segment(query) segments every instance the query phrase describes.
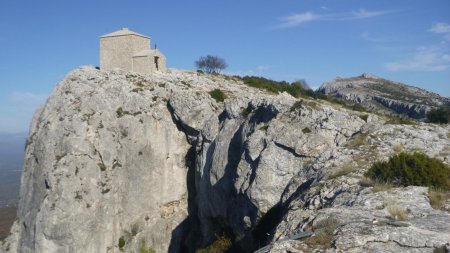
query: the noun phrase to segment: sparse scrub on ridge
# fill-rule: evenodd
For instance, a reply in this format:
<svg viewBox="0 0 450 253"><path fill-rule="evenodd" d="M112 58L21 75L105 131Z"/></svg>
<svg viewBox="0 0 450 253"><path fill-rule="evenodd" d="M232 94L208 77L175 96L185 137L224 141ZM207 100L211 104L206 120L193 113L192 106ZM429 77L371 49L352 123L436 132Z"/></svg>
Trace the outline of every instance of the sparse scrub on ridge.
<svg viewBox="0 0 450 253"><path fill-rule="evenodd" d="M427 114L427 118L429 122L434 123L442 124L446 124L450 122L450 106L442 106L442 107L434 109L431 109Z"/></svg>
<svg viewBox="0 0 450 253"><path fill-rule="evenodd" d="M407 186L412 185L433 187L445 190L450 190L450 167L438 159L430 157L420 152L410 153L402 152L393 156L387 161L377 161L372 166L365 174L365 176L377 181L382 182L396 184L394 185Z"/></svg>
<svg viewBox="0 0 450 253"><path fill-rule="evenodd" d="M305 89L301 83L297 82L290 83L285 81L276 81L268 79L262 77L250 76L244 76L242 79L245 84L252 87L265 90L275 94L283 92L287 92L294 97L298 97L303 96L310 97L316 99L325 99L327 96L321 93L319 93L309 89Z"/></svg>

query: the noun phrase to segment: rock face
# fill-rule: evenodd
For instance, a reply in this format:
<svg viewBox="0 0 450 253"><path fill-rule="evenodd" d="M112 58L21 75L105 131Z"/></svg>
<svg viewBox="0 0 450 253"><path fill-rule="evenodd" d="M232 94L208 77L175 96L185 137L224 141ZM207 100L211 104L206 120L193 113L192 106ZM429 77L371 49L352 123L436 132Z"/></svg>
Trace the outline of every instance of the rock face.
<svg viewBox="0 0 450 253"><path fill-rule="evenodd" d="M406 115L413 118L420 119L424 119L427 113L430 109L444 105L450 105L450 98L441 97L437 94L418 88L380 78L374 75L365 73L358 77L346 78L337 78L332 81L324 83L318 90L325 94L330 95L342 100L360 104L367 109L376 112L398 115Z"/></svg>
<svg viewBox="0 0 450 253"><path fill-rule="evenodd" d="M219 236L233 237L233 252L250 252L270 243L262 252L306 252L323 249L324 245L315 245L298 236L307 229L319 234L321 221L333 220L332 239L327 252L366 251L394 252L403 251L429 252L450 242L450 213L430 207L426 187L395 188L378 193L362 182L362 175L374 160L387 158L400 149L408 151L419 150L450 163L450 128L425 124L405 126L385 124L383 117L350 111L325 102L294 98L287 94L274 95L246 86L238 79L173 70L146 76L117 71L105 72L89 67L82 67L72 72L57 87L42 109L37 112L33 121L26 151L18 218L9 236L0 247L1 252L138 252L142 247L160 252L192 252L213 242ZM400 223L389 217L394 206L405 211L407 218ZM227 96L224 102L216 101L208 92L220 88Z"/></svg>

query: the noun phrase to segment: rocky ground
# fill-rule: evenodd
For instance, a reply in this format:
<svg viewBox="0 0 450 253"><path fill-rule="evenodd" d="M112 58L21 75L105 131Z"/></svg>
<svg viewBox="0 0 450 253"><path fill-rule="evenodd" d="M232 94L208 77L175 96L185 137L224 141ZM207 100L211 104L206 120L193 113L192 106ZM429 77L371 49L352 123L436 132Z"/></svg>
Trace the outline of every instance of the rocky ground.
<svg viewBox="0 0 450 253"><path fill-rule="evenodd" d="M450 127L421 123L410 125L389 124L383 116L352 111L326 101L292 97L285 93L277 95L246 86L240 79L225 76L201 74L176 70L145 76L120 71L104 72L91 67L83 67L73 71L57 87L44 106L35 115L28 139L18 214L12 233L0 247L1 252L138 252L142 247L160 252L192 252L226 236L233 241L232 251L237 252L322 252L431 252L450 247L450 202L430 205L430 191L423 187L397 188L369 181L362 176L373 162L401 151L420 151L450 164ZM216 88L224 92L226 100L209 93Z"/></svg>
<svg viewBox="0 0 450 253"><path fill-rule="evenodd" d="M412 118L425 120L427 112L431 109L446 105L450 105L450 99L428 91L401 83L390 81L367 73L357 77L345 78L337 78L331 81L325 83L319 88L319 92L329 95L341 100L360 105L370 111L388 115L403 116L408 116Z"/></svg>

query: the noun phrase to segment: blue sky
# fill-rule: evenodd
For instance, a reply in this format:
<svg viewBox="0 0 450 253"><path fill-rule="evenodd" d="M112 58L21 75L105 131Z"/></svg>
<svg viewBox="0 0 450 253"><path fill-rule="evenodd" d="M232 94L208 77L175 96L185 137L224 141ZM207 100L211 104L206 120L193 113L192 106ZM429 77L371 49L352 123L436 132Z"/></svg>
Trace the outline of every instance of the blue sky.
<svg viewBox="0 0 450 253"><path fill-rule="evenodd" d="M0 0L0 132L16 132L27 131L32 114L70 70L82 65L98 65L98 36L126 27L143 34L149 35L168 59L168 67L183 69L193 69L195 60L204 55L211 54L225 58L229 66L226 73L244 75L259 75L278 80L288 80L305 79L313 88L337 76L348 77L367 72L389 79L428 89L444 96L450 96L450 1L382 0L373 1L353 0L303 0L262 1L258 0L234 1L169 1L119 1L111 0L44 1Z"/></svg>

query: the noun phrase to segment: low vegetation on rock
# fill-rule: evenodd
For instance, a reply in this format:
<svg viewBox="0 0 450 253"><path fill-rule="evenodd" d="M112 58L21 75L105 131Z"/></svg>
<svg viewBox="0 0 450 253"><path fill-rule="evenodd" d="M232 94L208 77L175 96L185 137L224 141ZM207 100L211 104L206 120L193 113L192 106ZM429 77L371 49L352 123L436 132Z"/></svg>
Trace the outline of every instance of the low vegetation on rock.
<svg viewBox="0 0 450 253"><path fill-rule="evenodd" d="M223 102L227 97L224 92L219 89L215 89L209 92L210 96L218 102Z"/></svg>
<svg viewBox="0 0 450 253"><path fill-rule="evenodd" d="M427 114L427 118L431 123L448 124L450 121L450 106L445 106L435 109L431 109Z"/></svg>
<svg viewBox="0 0 450 253"><path fill-rule="evenodd" d="M207 247L196 250L196 253L223 253L230 249L232 245L232 243L231 239L225 236L219 236L214 242L208 246Z"/></svg>
<svg viewBox="0 0 450 253"><path fill-rule="evenodd" d="M395 184L395 185L408 186L412 185L434 187L434 188L450 190L450 167L438 159L434 158L431 158L425 154L419 152L411 153L402 152L393 156L387 161L381 161L375 162L369 170L365 174L365 176L375 180Z"/></svg>
<svg viewBox="0 0 450 253"><path fill-rule="evenodd" d="M315 230L315 234L311 237L305 239L305 243L309 246L315 248L319 248L326 249L331 248L331 247L333 240L333 234L336 228L338 223L336 219L330 218L328 218L318 223L313 229Z"/></svg>
<svg viewBox="0 0 450 253"><path fill-rule="evenodd" d="M298 97L303 96L320 99L324 99L327 97L322 94L309 89L306 89L304 85L298 82L291 83L284 81L276 81L264 78L265 77L248 76L244 76L242 79L245 84L252 87L265 90L270 92L275 93L287 92L294 97Z"/></svg>

